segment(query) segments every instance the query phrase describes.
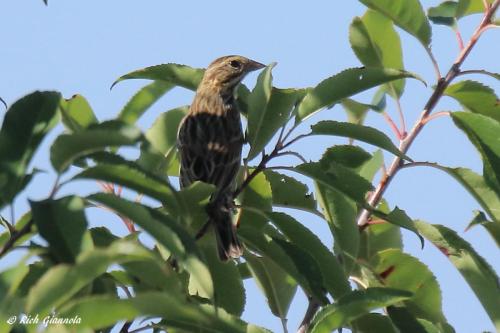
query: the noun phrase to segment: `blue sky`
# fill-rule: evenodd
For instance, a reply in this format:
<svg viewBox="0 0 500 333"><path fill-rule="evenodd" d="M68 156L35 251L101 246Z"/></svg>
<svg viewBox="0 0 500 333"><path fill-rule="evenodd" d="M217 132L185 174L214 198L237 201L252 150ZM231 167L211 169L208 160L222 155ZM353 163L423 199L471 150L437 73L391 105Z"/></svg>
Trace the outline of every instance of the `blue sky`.
<svg viewBox="0 0 500 333"><path fill-rule="evenodd" d="M170 62L182 63L203 68L214 58L229 54L241 54L264 63L279 62L273 73L275 85L281 87L303 87L312 86L343 69L360 65L348 44L348 26L354 16L363 14L365 8L356 1L238 1L142 1L68 1L52 0L47 8L40 0L24 1L1 1L0 6L0 38L2 49L0 60L0 95L9 105L30 91L52 89L61 91L66 98L78 92L87 98L100 120L112 118L144 82L126 81L109 90L111 83L121 75L141 67ZM475 228L464 234L464 229L472 217L472 211L479 208L466 191L446 175L435 170L414 168L401 171L385 195L390 204L404 208L410 216L453 228L466 239L500 272L500 262L497 247L483 229ZM480 332L494 329L483 309L461 276L442 254L429 244L422 251L415 236L404 232L406 250L428 265L438 278L443 294L443 305L445 314L458 333ZM427 125L409 153L414 160L438 162L448 166L465 166L481 172L481 165L478 154L448 118L440 118ZM498 72L499 37L497 31L489 31L481 40L463 67L470 69L484 68ZM403 32L402 37L406 68L421 75L432 85L435 77L430 63L419 43ZM279 332L282 324L268 310L263 299L252 284L248 284L246 319ZM444 73L458 53L456 41L448 28L438 26L433 28L433 48ZM408 124L413 123L432 90L419 83L409 81L402 101ZM180 105L189 104L193 93L177 89L158 102L138 123L142 128L147 129L159 113ZM306 140L296 146L297 150L304 151L307 158L317 159L326 147L346 141L325 138ZM39 176L28 192L31 199L43 198L54 179L52 172ZM332 242L326 223L307 215L298 215L305 224L317 232L328 246ZM289 326L293 331L302 317L306 306L303 296L299 295L289 314ZM90 212L119 234L126 234L119 220L100 212ZM311 119L308 124L323 119L346 119L338 106ZM465 19L461 25L466 41L480 17L476 15ZM390 133L388 128L379 115L373 114L368 119L369 124ZM93 183L86 183L64 189L68 193L80 188L84 193L97 190ZM37 154L35 165L50 170L47 154ZM445 98L436 110L459 110L459 106ZM16 211L18 217L26 208L25 195L17 200ZM16 258L14 253L0 262L0 270L14 263ZM499 91L498 81L482 77L471 77L482 81ZM425 8L435 5L438 1L422 1ZM256 78L254 73L245 81L251 86ZM369 102L369 94L362 94L359 99ZM388 109L395 116L393 104Z"/></svg>

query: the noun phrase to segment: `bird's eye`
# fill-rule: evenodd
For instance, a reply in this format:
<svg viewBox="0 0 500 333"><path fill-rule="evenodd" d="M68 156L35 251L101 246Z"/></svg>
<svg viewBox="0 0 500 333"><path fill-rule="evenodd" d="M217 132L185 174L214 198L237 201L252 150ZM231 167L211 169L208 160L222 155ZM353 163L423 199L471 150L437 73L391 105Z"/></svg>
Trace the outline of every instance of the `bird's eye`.
<svg viewBox="0 0 500 333"><path fill-rule="evenodd" d="M231 67L236 68L234 69L239 69L241 67L241 63L237 60L232 60L230 63Z"/></svg>

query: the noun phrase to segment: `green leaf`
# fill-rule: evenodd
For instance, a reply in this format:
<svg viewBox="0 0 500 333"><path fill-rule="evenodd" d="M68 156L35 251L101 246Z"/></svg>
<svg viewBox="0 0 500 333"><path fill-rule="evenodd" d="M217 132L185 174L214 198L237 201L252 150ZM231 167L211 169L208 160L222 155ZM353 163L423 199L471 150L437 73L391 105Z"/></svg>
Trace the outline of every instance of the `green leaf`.
<svg viewBox="0 0 500 333"><path fill-rule="evenodd" d="M321 121L311 126L311 135L331 135L351 138L360 141L371 144L388 151L398 156L408 160L411 160L400 151L384 133L374 128L366 126L350 123L327 120L325 121Z"/></svg>
<svg viewBox="0 0 500 333"><path fill-rule="evenodd" d="M248 264L248 267L258 286L261 289L265 296L272 313L276 316L285 321L289 308L297 289L297 284L293 278L292 278L276 264L267 257L258 257L249 253L245 255L245 259Z"/></svg>
<svg viewBox="0 0 500 333"><path fill-rule="evenodd" d="M23 282L28 279L29 269L27 262L28 256L20 259L15 266L7 269L0 273L0 330L7 332L11 332L12 327L7 320L13 316L16 316L23 311L24 304L24 300L21 300L21 297L25 296L22 291Z"/></svg>
<svg viewBox="0 0 500 333"><path fill-rule="evenodd" d="M319 274L315 276L311 276L314 272L318 273L317 264L309 254L288 243L284 245L282 239L280 245L276 242L277 238L269 236L261 230L255 228L251 225L241 224L238 233L241 238L250 249L257 252L271 260L288 274L301 286L308 295L314 295L319 301L323 302L327 301L322 290L318 290L318 278ZM303 273L301 270L304 264L306 265L311 264L315 267L305 267L307 271ZM293 253L286 252L292 248ZM314 279L310 282L308 278Z"/></svg>
<svg viewBox="0 0 500 333"><path fill-rule="evenodd" d="M475 114L464 112L454 112L451 114L453 120L457 126L465 132L471 142L474 144L481 154L484 165L484 176L487 183L500 195L500 145L498 145L498 133L500 133L500 123L491 118L479 114Z"/></svg>
<svg viewBox="0 0 500 333"><path fill-rule="evenodd" d="M374 178L376 174L382 167L384 162L384 158L382 150L378 150L373 153L373 155L370 160L363 164L364 165L360 168L359 173L361 176L369 181L373 181Z"/></svg>
<svg viewBox="0 0 500 333"><path fill-rule="evenodd" d="M356 124L363 124L367 113L372 105L370 105L358 102L352 99L347 98L343 100L342 99L341 104L344 109L346 113L348 118L348 122Z"/></svg>
<svg viewBox="0 0 500 333"><path fill-rule="evenodd" d="M31 211L28 211L19 218L15 224L15 227L19 230L26 226L32 220L32 216ZM31 238L37 232L31 228L31 231L26 234L18 239L14 244L14 246L22 245L24 243ZM9 230L6 230L4 233L0 234L0 247L4 245L10 238L11 235Z"/></svg>
<svg viewBox="0 0 500 333"><path fill-rule="evenodd" d="M158 175L164 175L167 170L169 175L178 175L179 169L179 162L176 153L177 136L178 128L187 110L187 106L173 109L161 114L155 121L152 126L145 134L147 142L143 143L141 147L141 154L137 162L142 167Z"/></svg>
<svg viewBox="0 0 500 333"><path fill-rule="evenodd" d="M391 320L388 316L377 313L369 313L359 318L353 322L353 325L359 333L399 333L393 325Z"/></svg>
<svg viewBox="0 0 500 333"><path fill-rule="evenodd" d="M388 249L397 249L402 250L403 246L401 230L398 226L388 223L382 223L380 224L373 224L362 230L360 237L359 257L368 261L375 255L381 251Z"/></svg>
<svg viewBox="0 0 500 333"><path fill-rule="evenodd" d="M120 81L132 79L146 79L166 82L175 86L180 86L195 91L203 76L204 69L194 68L184 65L170 63L168 64L164 64L148 67L134 71L120 77L112 84L111 89Z"/></svg>
<svg viewBox="0 0 500 333"><path fill-rule="evenodd" d="M367 67L376 67L385 68L404 69L401 42L399 36L395 30L392 21L385 16L373 10L368 10L362 18L356 17L351 24L349 31L349 39L353 50L360 61ZM404 87L404 80L399 80L387 84L386 90L393 96L401 97Z"/></svg>
<svg viewBox="0 0 500 333"><path fill-rule="evenodd" d="M270 170L265 170L264 174L271 187L272 193L272 201L274 206L289 208L293 208L311 212L316 212L316 203L312 194L306 185L292 177Z"/></svg>
<svg viewBox="0 0 500 333"><path fill-rule="evenodd" d="M159 99L172 89L174 85L168 82L162 81L155 81L142 88L131 98L120 112L117 118L128 124L133 124L146 112L148 108L152 105Z"/></svg>
<svg viewBox="0 0 500 333"><path fill-rule="evenodd" d="M500 247L500 223L496 222L489 221L484 213L480 211L475 211L475 215L473 219L470 223L467 228L467 230L474 226L479 225L483 226L489 233L492 237L498 246Z"/></svg>
<svg viewBox="0 0 500 333"><path fill-rule="evenodd" d="M417 0L359 0L368 7L379 12L392 20L395 24L415 37L426 47L430 45L432 32L431 33L431 28L420 2Z"/></svg>
<svg viewBox="0 0 500 333"><path fill-rule="evenodd" d="M41 92L37 91L18 100L10 107L5 115L0 132L0 189L0 208L12 201L17 194L26 186L31 177L26 178L27 169L35 152L45 136L56 124L58 120L58 113L57 111L61 97L60 93L54 92Z"/></svg>
<svg viewBox="0 0 500 333"><path fill-rule="evenodd" d="M497 208L500 207L500 196L492 189L491 189L482 176L467 168L451 168L445 167L435 164L430 164L430 166L446 172L457 180L474 198L496 223L500 223L500 212Z"/></svg>
<svg viewBox="0 0 500 333"><path fill-rule="evenodd" d="M258 132L263 125L263 121L265 116L267 107L270 101L273 88L272 85L272 70L277 63L272 63L263 70L258 76L256 84L254 88L248 97L247 102L248 100L248 140L252 145L258 137ZM254 151L248 158L250 160L258 154L258 151Z"/></svg>
<svg viewBox="0 0 500 333"><path fill-rule="evenodd" d="M362 166L366 162L372 157L371 155L361 148L357 146L351 145L337 145L327 149L320 159L320 162L325 169L329 169L332 162L339 163L344 166L355 170Z"/></svg>
<svg viewBox="0 0 500 333"><path fill-rule="evenodd" d="M338 261L335 257L321 241L318 237L292 217L284 213L276 212L272 212L266 214L275 226L286 236L289 241L311 255L318 263L324 283L325 287L332 296L337 298L347 293L351 290L346 275Z"/></svg>
<svg viewBox="0 0 500 333"><path fill-rule="evenodd" d="M177 198L175 190L171 185L164 180L145 171L133 162L124 161L119 164L98 164L95 166L87 168L83 171L75 175L72 179L94 179L121 185L137 191L139 193L145 194L163 203L168 210L173 213L179 212L180 204Z"/></svg>
<svg viewBox="0 0 500 333"><path fill-rule="evenodd" d="M487 86L486 86L479 82L467 80L468 81L462 81L452 85L448 86L444 92L444 94L455 99L466 109L472 111L470 112L481 114L492 118L500 122L500 104L494 90Z"/></svg>
<svg viewBox="0 0 500 333"><path fill-rule="evenodd" d="M81 198L74 196L70 196L57 200L49 199L37 202L33 201L30 202L34 221L40 234L49 244L50 253L61 262L73 263L82 249L84 234L87 228L87 222L84 213L85 204Z"/></svg>
<svg viewBox="0 0 500 333"><path fill-rule="evenodd" d="M116 242L108 248L84 252L77 258L75 265L60 264L49 269L37 282L30 290L26 302L26 309L27 313L36 313L42 316L50 312L53 307L58 307L68 300L84 287L86 286L99 276L105 273L108 267L114 263L122 263L137 260L147 260L154 262L151 252L133 242L121 240Z"/></svg>
<svg viewBox="0 0 500 333"><path fill-rule="evenodd" d="M344 194L356 202L362 205L366 205L365 198L366 193L373 188L371 184L363 178L354 172L338 163L332 162L328 171L317 162L311 162L298 165L293 169L305 176L309 177L333 190L338 191Z"/></svg>
<svg viewBox="0 0 500 333"><path fill-rule="evenodd" d="M268 102L261 108L253 108L251 101L253 95L250 95L249 103L248 126L248 140L251 147L247 159L251 160L257 156L280 128L285 125L290 116L293 108L297 102L304 94L304 90L288 89L279 89L273 87Z"/></svg>
<svg viewBox="0 0 500 333"><path fill-rule="evenodd" d="M95 296L80 299L70 304L63 309L60 315L69 318L77 315L82 318L82 323L87 326L96 329L108 327L121 320L132 320L138 317L161 317L166 324L166 330L174 332L225 333L270 333L270 331L244 322L238 318L230 315L221 309L217 309L209 305L198 305L183 298L172 292L166 293L150 292L139 294L132 298L124 299L119 299L108 296Z"/></svg>
<svg viewBox="0 0 500 333"><path fill-rule="evenodd" d="M297 268L308 287L307 290L311 294L307 294L318 300L320 303L325 304L329 303L328 299L325 294L325 290L324 281L318 261L314 258L306 251L299 246L295 244L277 237L272 237L273 242L277 244L289 257Z"/></svg>
<svg viewBox="0 0 500 333"><path fill-rule="evenodd" d="M493 221L489 222L482 212L477 211L474 220L469 224L468 229L474 225L479 224L485 227L486 229L497 243L500 244L500 212L497 207L500 207L500 196L488 185L483 177L469 169L463 168L450 168L435 164L428 164L430 166L443 171L447 173L458 181L474 198L481 206Z"/></svg>
<svg viewBox="0 0 500 333"><path fill-rule="evenodd" d="M238 198L239 201L243 207L248 207L257 209L261 211L272 211L272 206L273 200L271 186L265 175L263 173L259 173L246 187ZM238 224L242 226L248 224L257 229L263 228L267 224L267 219L260 214L248 209L243 209L238 219ZM253 168L248 171L253 173Z"/></svg>
<svg viewBox="0 0 500 333"><path fill-rule="evenodd" d="M82 131L70 134L63 134L58 136L51 147L50 156L53 167L60 173L64 171L77 159L98 151L102 151L108 147L117 147L125 145L134 145L142 139L142 135L139 129L131 125L116 121L107 121L87 128Z"/></svg>
<svg viewBox="0 0 500 333"><path fill-rule="evenodd" d="M373 188L371 183L370 183L353 171L348 168L343 166L339 163L332 161L328 169L327 169L318 162L314 162L301 164L295 167L293 170L313 179L331 189L344 194L356 202L366 207L365 197L366 193Z"/></svg>
<svg viewBox="0 0 500 333"><path fill-rule="evenodd" d="M424 239L419 233L412 219L407 215L405 211L400 209L396 206L389 214L379 212L375 212L375 215L382 218L388 222L392 224L396 225L413 232L417 235L421 243L422 250L424 247Z"/></svg>
<svg viewBox="0 0 500 333"><path fill-rule="evenodd" d="M350 273L354 266L355 262L354 258L357 258L359 246L359 230L356 222L357 208L355 202L347 196L324 185L316 181L315 184L318 202L322 209L325 217L328 223L334 238L334 250L337 256L341 258L346 274ZM335 146L328 149L323 155L320 161L320 165L326 170L334 169L338 164L355 173L355 169L360 167L366 160L370 158L370 155L360 148L353 146Z"/></svg>
<svg viewBox="0 0 500 333"><path fill-rule="evenodd" d="M179 212L177 217L182 219L185 226L190 226L192 231L197 231L201 229L208 218L206 211L206 206L209 202L211 196L215 189L214 185L197 181L190 185L189 187L181 189L178 194L180 204L177 210ZM173 209L171 209L174 213Z"/></svg>
<svg viewBox="0 0 500 333"><path fill-rule="evenodd" d="M222 308L229 313L240 317L245 307L245 291L241 277L235 261L225 262L221 262L215 250L216 248L216 244L215 237L211 235L213 237L205 237L202 241L201 239L200 249L204 254L213 281L214 293L214 305Z"/></svg>
<svg viewBox="0 0 500 333"><path fill-rule="evenodd" d="M88 197L89 200L98 202L112 209L121 215L127 217L146 231L173 254L178 261L191 273L191 278L195 279L203 292L211 298L213 297L213 284L209 270L202 260L203 256L199 249L196 245L193 238L170 217L143 205L130 201L124 199L112 194L98 193Z"/></svg>
<svg viewBox="0 0 500 333"><path fill-rule="evenodd" d="M379 308L383 308L410 298L412 294L406 291L388 288L369 288L365 290L356 290L342 297L335 303L324 307L314 318L312 326L311 333L329 333L337 329L347 325L352 321L361 316Z"/></svg>
<svg viewBox="0 0 500 333"><path fill-rule="evenodd" d="M441 326L446 325L446 320L442 311L442 300L440 287L435 277L428 267L417 259L409 255L404 253L399 249L389 249L380 252L370 259L369 263L375 274L377 274L379 279L370 281L370 286L382 286L408 291L414 294L412 297L404 302L409 311L414 314L417 318L424 318Z"/></svg>
<svg viewBox="0 0 500 333"><path fill-rule="evenodd" d="M164 64L152 66L137 70L122 76L115 81L111 87L111 90L120 81L132 79L145 79L165 82L174 86L179 86L190 90L195 91L202 79L205 69L194 68L184 65L168 63L170 64ZM243 114L247 114L247 106L248 88L241 84L237 89L238 100L237 100L240 110Z"/></svg>
<svg viewBox="0 0 500 333"><path fill-rule="evenodd" d="M439 6L431 7L428 10L428 16L431 21L435 24L439 24L449 26L456 30L457 19L456 21L458 5L457 1L445 1L438 5Z"/></svg>
<svg viewBox="0 0 500 333"><path fill-rule="evenodd" d="M473 14L478 13L484 12L485 10L483 2L485 2L482 0L458 0L457 17L461 18L462 17ZM494 0L486 0L487 4L492 4Z"/></svg>
<svg viewBox="0 0 500 333"><path fill-rule="evenodd" d="M334 239L334 250L337 256L342 259L343 266L346 274L350 273L354 266L354 258L357 258L359 247L359 238L360 234L356 223L357 209L355 202L345 195L340 192L331 189L327 186L315 180L316 191L316 195L319 204L327 221Z"/></svg>
<svg viewBox="0 0 500 333"><path fill-rule="evenodd" d="M426 223L422 221L417 221L416 225L421 234L433 243L456 267L465 279L478 298L497 329L500 329L500 292L499 279L492 267L478 254L470 244L463 239L454 231L442 225L434 225Z"/></svg>
<svg viewBox="0 0 500 333"><path fill-rule="evenodd" d="M61 99L60 108L62 121L66 128L73 132L77 132L82 130L93 124L99 123L89 103L83 96L77 94L68 99Z"/></svg>
<svg viewBox="0 0 500 333"><path fill-rule="evenodd" d="M382 68L351 68L343 71L323 81L312 89L308 91L298 107L297 114L297 120L301 121L310 116L315 112L323 108L337 103L346 98L358 93L391 81L409 77L419 79L416 75L408 72L394 69Z"/></svg>
<svg viewBox="0 0 500 333"><path fill-rule="evenodd" d="M392 321L394 325L398 328L400 332L423 333L438 333L442 331L439 331L436 332L431 330L427 330L425 326L405 307L394 306L390 306L387 310L388 314Z"/></svg>

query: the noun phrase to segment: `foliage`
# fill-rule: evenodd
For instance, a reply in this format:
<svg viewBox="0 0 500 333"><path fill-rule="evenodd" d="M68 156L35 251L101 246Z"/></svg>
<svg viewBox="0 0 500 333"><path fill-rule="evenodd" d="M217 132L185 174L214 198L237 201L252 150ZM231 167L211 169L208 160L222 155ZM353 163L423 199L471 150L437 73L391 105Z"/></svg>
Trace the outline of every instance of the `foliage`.
<svg viewBox="0 0 500 333"><path fill-rule="evenodd" d="M98 330L109 332L113 325L125 332L131 322L146 319L145 328L175 332L269 332L240 319L247 300L243 280L253 278L268 301L270 314L279 317L287 333L287 312L299 287L306 293L310 303L299 332L327 332L344 327L354 332L454 332L441 310L442 298L438 281L425 263L403 252L401 227L437 246L464 277L496 327L500 331L500 288L497 274L475 249L449 227L414 220L396 205L391 209L382 195L397 171L404 167L429 166L444 171L460 183L481 206L470 226L480 225L500 245L500 108L495 90L477 81L457 80L461 74L482 73L498 79L500 75L483 70L460 71L463 62L484 30L492 24L499 1L460 0L446 1L425 12L418 0L359 0L368 8L363 16L354 18L349 30L349 42L363 67L349 68L323 80L314 87L281 89L273 86L272 63L262 71L253 90L242 85L237 89L238 102L247 120L247 140L250 147L246 162L262 157L254 166L242 168L239 186L234 195L238 208L239 236L247 248L242 258L225 264L218 261L211 232L200 239L195 237L206 219L205 206L214 187L197 182L187 189L177 190L178 163L175 133L188 107L181 106L159 115L151 128L144 131L134 124L156 102L176 86L195 91L205 70L178 64L156 65L121 76L113 85L131 79L153 80L134 95L113 120L99 121L87 100L79 94L64 100L58 92L33 92L8 107L0 133L0 206L10 207L38 173L31 163L42 142L60 122L65 128L51 143L50 159L57 176L45 199L28 202L30 209L14 222L1 217L0 258L22 244L28 252L15 266L0 273L0 332L37 331L36 325L22 324L10 328L7 318L24 313L84 317L79 331ZM442 95L456 99L463 109L450 114L454 123L476 147L485 166L482 175L468 169L412 160L408 152L410 145L429 120ZM404 122L397 126L386 110L386 98L404 117L400 101L408 78L423 81L418 75L405 70L398 27L416 38L429 54L436 70L437 82L413 130L407 132ZM431 23L449 26L455 30L463 47L457 24L462 17L483 11L484 18L446 76L442 78L431 48ZM349 138L349 144L330 147L319 161L305 161L299 151L289 150L296 141L317 136L326 141L333 136ZM90 228L86 210L97 207L111 210L123 221L131 234L121 239L104 226ZM327 120L314 123L306 134L294 134L306 118L340 103L349 114L349 121ZM302 221L298 210L321 217L333 233L334 247L329 249ZM61 186L81 179L101 182L103 193L59 195ZM398 143L378 129L363 125L364 115L372 109L389 121ZM288 155L302 160L301 164L279 167L269 164L275 158ZM376 87L372 104L361 103L351 97ZM382 152L394 159L389 169L385 169ZM381 150L367 151L356 143L360 141ZM147 233L153 241L144 241L139 234ZM72 328L61 326L56 332L69 332ZM136 152L137 159L130 159L130 149Z"/></svg>

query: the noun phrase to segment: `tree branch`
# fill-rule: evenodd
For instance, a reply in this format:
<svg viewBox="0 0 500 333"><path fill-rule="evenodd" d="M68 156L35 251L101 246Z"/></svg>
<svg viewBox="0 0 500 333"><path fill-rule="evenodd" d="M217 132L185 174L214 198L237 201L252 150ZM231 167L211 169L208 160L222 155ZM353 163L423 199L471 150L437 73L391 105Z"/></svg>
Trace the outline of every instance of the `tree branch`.
<svg viewBox="0 0 500 333"><path fill-rule="evenodd" d="M463 63L477 42L485 28L490 25L493 16L500 4L500 0L496 0L489 9L487 9L481 22L474 32L467 45L461 51L445 77L439 80L433 93L428 100L420 116L406 138L400 142L399 150L405 155L417 136L425 125L425 121L434 109L446 89L453 80L460 72L460 68ZM403 164L401 157L395 157L387 172L382 178L380 182L368 200L368 204L373 207L377 206L389 185ZM372 213L365 209L363 209L358 217L357 222L360 226L366 224Z"/></svg>
<svg viewBox="0 0 500 333"><path fill-rule="evenodd" d="M294 156L301 155L291 152L281 152L283 150L299 140L305 137L311 136L309 134L305 134L299 135L293 139L286 143L282 142L288 137L288 134L292 131L290 130L284 138L278 140L272 152L267 155L264 152L260 162L256 168L247 176L243 182L233 193L233 199L237 197L249 184L259 173L265 170L268 162L274 158L284 155L289 155L293 154ZM280 137L282 136L280 133Z"/></svg>
<svg viewBox="0 0 500 333"><path fill-rule="evenodd" d="M318 310L320 306L320 304L314 299L310 297L308 307L305 314L303 319L298 329L297 333L306 333L308 330L312 320L314 316Z"/></svg>
<svg viewBox="0 0 500 333"><path fill-rule="evenodd" d="M2 258L15 244L19 239L30 232L32 227L34 223L34 219L30 219L25 226L18 231L16 231L12 233L10 238L9 239L5 244L0 251L0 258Z"/></svg>

